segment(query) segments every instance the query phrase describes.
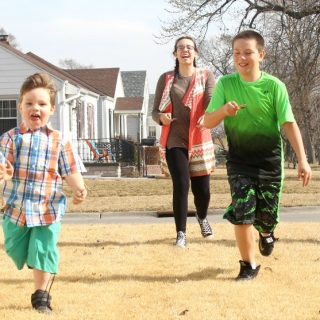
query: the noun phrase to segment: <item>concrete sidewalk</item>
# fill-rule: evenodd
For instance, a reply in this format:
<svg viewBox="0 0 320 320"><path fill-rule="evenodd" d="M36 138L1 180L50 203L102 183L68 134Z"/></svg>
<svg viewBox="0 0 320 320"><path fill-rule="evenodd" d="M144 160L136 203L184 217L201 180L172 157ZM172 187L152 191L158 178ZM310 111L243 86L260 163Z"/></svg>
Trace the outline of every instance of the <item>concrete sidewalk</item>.
<svg viewBox="0 0 320 320"><path fill-rule="evenodd" d="M145 212L120 212L90 213L67 213L63 219L63 223L72 224L108 224L131 223L173 223L173 217L169 217L159 218L157 212L153 211L147 211ZM320 206L313 207L309 206L310 207L283 207L280 211L280 221L291 222L320 222ZM224 210L222 209L209 210L208 217L211 223L224 222L228 222L222 218ZM188 222L196 222L196 219L192 216L188 217Z"/></svg>

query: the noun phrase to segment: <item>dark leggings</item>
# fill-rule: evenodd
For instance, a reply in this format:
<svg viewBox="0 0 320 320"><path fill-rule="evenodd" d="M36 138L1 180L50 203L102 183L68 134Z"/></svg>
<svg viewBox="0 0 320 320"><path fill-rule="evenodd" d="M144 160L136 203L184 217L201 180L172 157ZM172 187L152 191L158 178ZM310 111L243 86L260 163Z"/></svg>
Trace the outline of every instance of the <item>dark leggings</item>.
<svg viewBox="0 0 320 320"><path fill-rule="evenodd" d="M210 175L194 177L190 177L189 170L188 150L183 148L172 148L166 150L166 158L169 170L171 175L173 187L173 210L176 227L176 232L181 231L186 232L186 227L188 207L188 195L191 179L191 189L194 196L194 202L198 216L202 219L206 218L210 199Z"/></svg>

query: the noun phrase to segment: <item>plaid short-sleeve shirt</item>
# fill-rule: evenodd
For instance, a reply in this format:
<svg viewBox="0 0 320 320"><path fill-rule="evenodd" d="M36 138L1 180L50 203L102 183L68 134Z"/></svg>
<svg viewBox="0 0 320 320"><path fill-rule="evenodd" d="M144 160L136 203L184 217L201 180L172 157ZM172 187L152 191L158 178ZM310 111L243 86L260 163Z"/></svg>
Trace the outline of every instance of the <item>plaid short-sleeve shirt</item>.
<svg viewBox="0 0 320 320"><path fill-rule="evenodd" d="M51 224L55 222L60 221L65 212L66 204L66 197L62 190L63 184L63 177L74 173L86 171L82 162L74 151L70 142L63 140L60 132L52 129L48 126L43 127L38 130L33 131L26 129L22 124L20 127L14 128L2 135L0 139L0 150L11 163L14 168L13 178L5 183L3 191L3 196L5 203L5 208L4 215L9 217L12 222L18 225L31 227Z"/></svg>

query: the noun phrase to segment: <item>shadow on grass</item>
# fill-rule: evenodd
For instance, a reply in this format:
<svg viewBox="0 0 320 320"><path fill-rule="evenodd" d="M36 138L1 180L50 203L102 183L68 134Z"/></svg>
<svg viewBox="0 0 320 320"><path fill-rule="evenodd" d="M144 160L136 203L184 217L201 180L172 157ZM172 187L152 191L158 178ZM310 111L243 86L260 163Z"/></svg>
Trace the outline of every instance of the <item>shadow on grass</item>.
<svg viewBox="0 0 320 320"><path fill-rule="evenodd" d="M224 274L229 272L230 270L219 268L206 268L202 270L197 272L193 272L186 275L143 275L112 274L107 276L100 273L95 275L87 276L57 276L55 282L83 283L87 284L114 281L119 282L122 281L127 281L150 282L156 282L177 283L187 281L203 281L213 279L225 281L229 278L219 278ZM32 279L0 279L0 284L15 285L25 283L33 283Z"/></svg>
<svg viewBox="0 0 320 320"><path fill-rule="evenodd" d="M173 245L175 239L171 238L161 238L163 239L158 239L143 241L122 242L114 241L106 241L96 240L96 242L69 242L71 241L64 242L60 242L59 245L61 247L73 247L71 246L80 247L94 247L113 246L117 246L121 247L143 245ZM236 246L235 240L229 240L225 239L208 241L202 238L197 238L195 239L190 239L189 242L191 244L210 244L219 246L232 247ZM320 244L320 239L286 239L280 238L278 242L285 243L290 243L311 244Z"/></svg>
<svg viewBox="0 0 320 320"><path fill-rule="evenodd" d="M168 245L173 246L175 239L171 238L163 238L161 239L157 239L145 241L120 242L114 241L104 241L98 240L95 242L68 242L59 242L59 247L73 247L71 246L80 247L92 247L115 246L123 247L127 246L148 245ZM190 244L195 243L200 244L198 243L207 244L214 244L220 246L232 247L236 245L234 240L217 240L207 241L201 238L198 239L191 239L189 242Z"/></svg>
<svg viewBox="0 0 320 320"><path fill-rule="evenodd" d="M294 243L313 244L320 244L320 239L287 239L279 238L279 240L278 241L282 243L288 243L290 244Z"/></svg>
<svg viewBox="0 0 320 320"><path fill-rule="evenodd" d="M116 274L106 276L102 274L98 274L94 277L81 277L77 276L71 277L57 277L57 281L68 282L72 282L91 283L96 282L96 283L108 281L114 281L118 282L123 281L153 282L177 283L187 281L203 281L213 279L226 281L226 278L220 278L220 276L230 271L219 268L206 268L202 270L185 275L138 275Z"/></svg>
<svg viewBox="0 0 320 320"><path fill-rule="evenodd" d="M11 304L7 306L2 306L1 305L0 310L6 310L11 309L9 310L24 311L28 310L30 311L32 310L31 303L30 306L22 307L20 307L16 305ZM33 311L36 312L38 311Z"/></svg>
<svg viewBox="0 0 320 320"><path fill-rule="evenodd" d="M96 248L107 246L116 246L121 247L143 245L168 245L172 246L174 242L174 238L163 238L161 239L157 239L145 241L120 242L114 241L106 241L96 240L96 242L69 242L71 241L63 242L59 242L59 247L86 247L91 248L98 247ZM191 239L189 242L191 245L192 243L197 244L210 244L219 246L232 247L236 246L235 240L228 240L224 239L218 240L207 241L202 238L197 239ZM286 243L291 244L295 243L306 244L320 244L320 239L286 239L280 238L279 241L281 243ZM0 247L1 249L5 249L3 243Z"/></svg>

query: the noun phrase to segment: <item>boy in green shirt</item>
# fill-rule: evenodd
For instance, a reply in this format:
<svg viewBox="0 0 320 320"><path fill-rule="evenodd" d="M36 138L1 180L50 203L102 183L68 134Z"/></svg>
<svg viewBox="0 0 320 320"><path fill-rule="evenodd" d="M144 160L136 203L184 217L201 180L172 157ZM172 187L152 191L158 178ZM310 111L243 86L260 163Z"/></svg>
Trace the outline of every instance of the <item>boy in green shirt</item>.
<svg viewBox="0 0 320 320"><path fill-rule="evenodd" d="M238 72L221 77L218 82L211 100L204 116L203 125L208 128L212 128L216 126L223 120L228 141L229 151L227 162L227 170L231 193L232 202L225 212L224 217L234 224L236 241L241 257L239 274L235 280L249 280L256 277L260 269L255 260L255 244L254 227L259 233L259 249L262 255L269 256L273 250L275 239L273 232L279 220L279 204L283 181L283 166L284 162L280 129L282 127L297 156L298 162L298 176L306 187L311 177L311 169L307 161L300 132L294 118L285 85L278 79L260 70L260 63L265 56L263 36L253 30L241 31L232 41L234 65Z"/></svg>

